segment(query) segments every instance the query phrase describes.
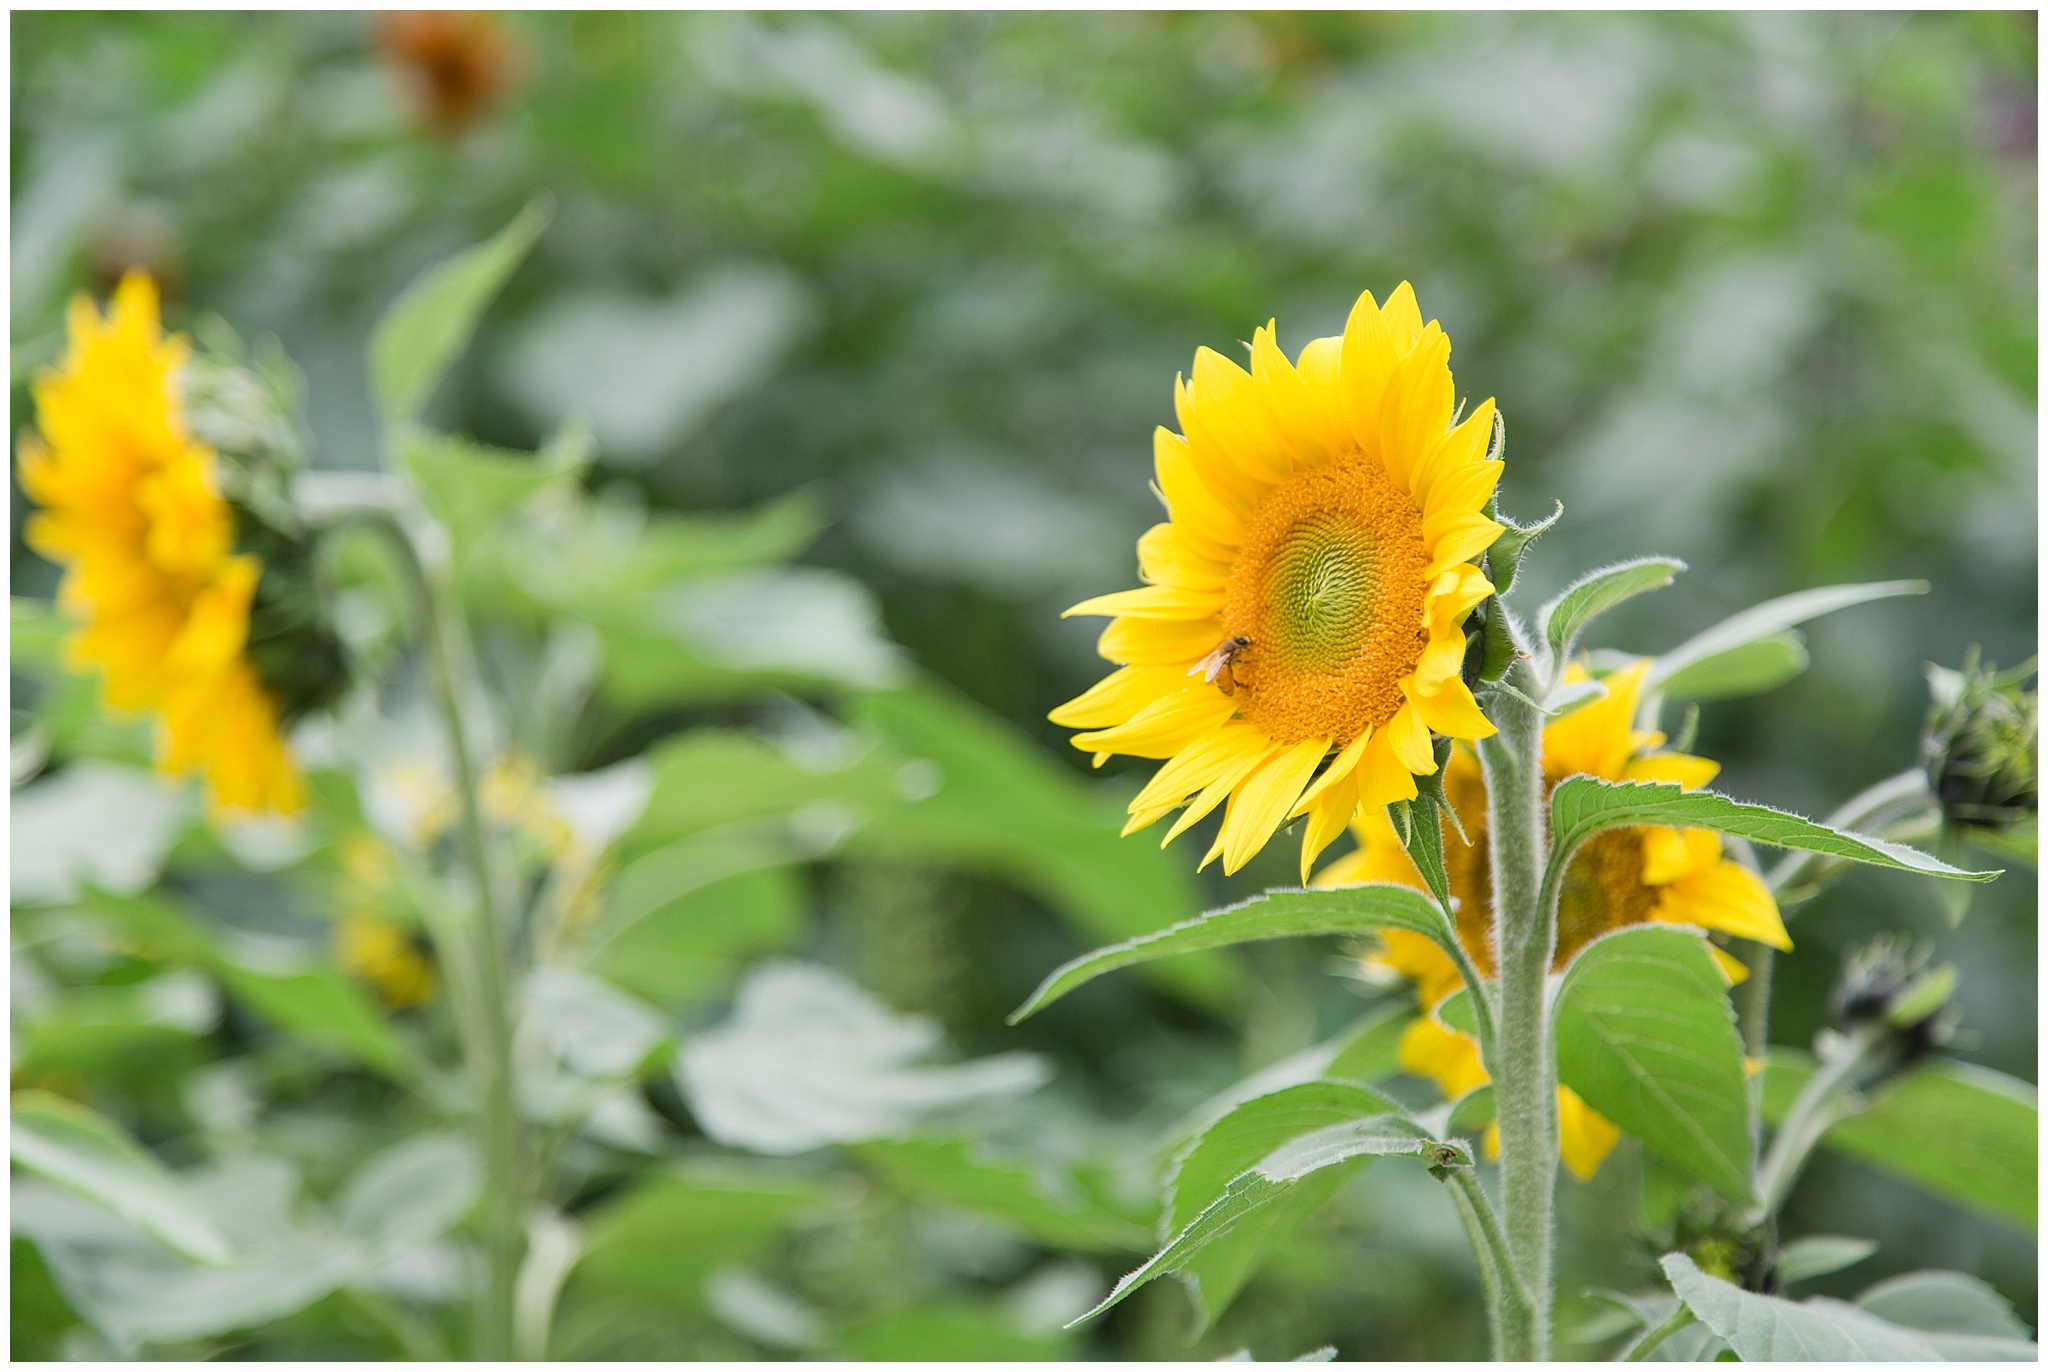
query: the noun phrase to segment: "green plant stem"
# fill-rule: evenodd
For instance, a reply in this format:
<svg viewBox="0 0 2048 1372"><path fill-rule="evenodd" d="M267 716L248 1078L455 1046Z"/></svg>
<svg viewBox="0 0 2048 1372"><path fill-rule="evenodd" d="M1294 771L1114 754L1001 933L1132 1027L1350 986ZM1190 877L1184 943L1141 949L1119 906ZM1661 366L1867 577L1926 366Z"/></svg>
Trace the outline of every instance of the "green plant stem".
<svg viewBox="0 0 2048 1372"><path fill-rule="evenodd" d="M1688 1307L1681 1303L1670 1317L1655 1328L1648 1331L1628 1349L1622 1361L1641 1361L1671 1336L1695 1322L1696 1317Z"/></svg>
<svg viewBox="0 0 2048 1372"><path fill-rule="evenodd" d="M1758 1171L1756 1187L1758 1206L1749 1217L1752 1225L1764 1223L1776 1215L1811 1152L1829 1127L1840 1118L1847 1091L1853 1086L1855 1074L1885 1035L1882 1025L1862 1025L1851 1031L1802 1089L1781 1124Z"/></svg>
<svg viewBox="0 0 2048 1372"><path fill-rule="evenodd" d="M484 1268L472 1352L478 1361L505 1361L513 1355L517 1279L522 1260L529 1185L526 1130L517 1105L508 985L512 972L505 951L496 880L478 796L478 779L462 718L458 682L468 666L463 613L450 579L430 573L414 540L396 517L378 511L354 517L384 534L397 553L420 610L421 632L433 697L448 741L460 811L461 850L473 884L474 915L467 923L469 976L460 983L475 998L465 1017L473 1026L466 1049L478 1088L477 1126L485 1165Z"/></svg>
<svg viewBox="0 0 2048 1372"><path fill-rule="evenodd" d="M1499 968L1493 1057L1485 1063L1492 1079L1499 1131L1503 1213L1513 1270L1528 1298L1521 1358L1548 1358L1554 1190L1559 1151L1554 1052L1545 987L1555 943L1555 883L1545 878L1546 833L1540 742L1542 714L1532 701L1538 687L1525 660L1509 673L1518 691L1492 693L1490 716L1498 731L1478 745L1490 806L1489 837L1494 897L1494 932Z"/></svg>
<svg viewBox="0 0 2048 1372"><path fill-rule="evenodd" d="M1743 961L1749 974L1736 995L1738 1021L1746 1055L1760 1061L1764 1059L1768 1048L1769 1013L1775 950L1767 944L1751 943L1743 950Z"/></svg>
<svg viewBox="0 0 2048 1372"><path fill-rule="evenodd" d="M1504 1236L1492 1205L1469 1168L1431 1169L1447 1187L1471 1245L1486 1294L1494 1358L1500 1361L1526 1361L1532 1356L1527 1346L1529 1300L1514 1272Z"/></svg>

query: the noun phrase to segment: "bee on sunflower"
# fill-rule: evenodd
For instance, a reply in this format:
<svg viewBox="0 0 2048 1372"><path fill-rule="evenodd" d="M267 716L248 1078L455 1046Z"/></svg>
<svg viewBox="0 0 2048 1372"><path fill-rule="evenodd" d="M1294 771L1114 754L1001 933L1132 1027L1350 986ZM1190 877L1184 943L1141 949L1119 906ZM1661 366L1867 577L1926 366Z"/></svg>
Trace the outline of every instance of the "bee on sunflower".
<svg viewBox="0 0 2048 1372"><path fill-rule="evenodd" d="M1099 764L1113 753L1166 760L1130 806L1129 834L1181 809L1165 843L1223 804L1224 822L1202 865L1221 857L1226 873L1238 870L1289 820L1304 816L1302 878L1363 805L1370 811L1417 795L1415 777L1436 771L1431 733L1471 741L1494 733L1462 678L1465 616L1495 589L1474 561L1503 531L1486 513L1503 465L1490 455L1497 426L1490 398L1457 423L1447 337L1436 321L1424 324L1412 289L1404 282L1382 306L1362 294L1341 336L1310 341L1290 363L1269 324L1254 333L1249 372L1205 347L1196 353L1191 380L1177 380L1175 402L1182 433L1155 432L1156 489L1169 514L1137 543L1143 587L1090 599L1065 613L1111 617L1098 651L1119 669L1051 714Z"/></svg>
<svg viewBox="0 0 2048 1372"><path fill-rule="evenodd" d="M155 282L136 272L121 281L104 316L82 295L69 307L67 353L32 384L38 424L21 442L19 468L23 490L41 507L24 530L30 547L65 568L58 605L81 623L66 645L73 666L98 670L108 708L155 715L157 764L165 774L201 776L214 811L295 812L303 805L304 785L282 735L291 718L330 699L344 682L339 643L312 588L310 543L285 512L258 513L263 481L254 480L248 463L269 460L264 454L224 456L197 435L186 405L192 346L183 335L163 335Z"/></svg>
<svg viewBox="0 0 2048 1372"><path fill-rule="evenodd" d="M1710 830L1642 827L1611 830L1590 840L1573 859L1560 889L1554 971L1560 971L1592 940L1622 928L1658 921L1693 926L1787 950L1791 946L1774 898L1756 873L1723 855L1720 836ZM1542 734L1542 763L1547 788L1576 773L1611 781L1670 781L1690 790L1704 787L1720 770L1714 761L1664 748L1664 734L1633 728L1650 663L1644 659L1604 678L1605 697L1551 723ZM1433 1079L1451 1100L1489 1080L1476 1042L1428 1014L1462 984L1447 954L1426 937L1400 930L1381 931L1382 950L1370 963L1413 981L1424 1013L1407 1028L1398 1051L1403 1069ZM1482 975L1494 975L1493 896L1487 844L1487 793L1479 764L1465 749L1454 749L1445 768L1444 793L1470 843L1445 839L1445 876L1456 900L1457 937ZM1352 824L1360 847L1319 872L1312 884L1327 888L1367 882L1391 882L1427 889L1383 809L1367 809ZM1561 1157L1577 1177L1590 1178L1619 1138L1617 1128L1562 1085L1558 1088ZM1744 965L1710 943L1710 950L1732 983L1746 976ZM1564 676L1567 683L1588 679L1576 665Z"/></svg>

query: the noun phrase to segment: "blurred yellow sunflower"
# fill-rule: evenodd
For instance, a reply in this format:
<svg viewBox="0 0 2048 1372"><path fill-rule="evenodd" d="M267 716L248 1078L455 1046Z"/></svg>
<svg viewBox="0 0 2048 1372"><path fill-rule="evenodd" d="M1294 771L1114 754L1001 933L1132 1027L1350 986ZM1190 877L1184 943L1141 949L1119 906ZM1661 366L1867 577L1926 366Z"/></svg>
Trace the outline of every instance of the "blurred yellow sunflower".
<svg viewBox="0 0 2048 1372"><path fill-rule="evenodd" d="M161 333L156 286L144 275L124 277L104 318L83 295L69 308L69 348L57 368L37 376L33 386L39 432L22 438L19 469L23 490L42 507L25 528L30 547L66 568L59 605L84 622L66 645L72 663L101 671L103 700L110 708L158 714L158 765L167 774L200 773L215 809L295 811L302 803L303 785L280 736L277 704L244 655L252 601L262 569L256 557L234 553L235 515L219 490L215 452L193 439L184 421L177 384L188 343Z"/></svg>
<svg viewBox="0 0 2048 1372"><path fill-rule="evenodd" d="M1065 613L1111 616L1098 650L1120 669L1051 714L1099 764L1113 753L1168 760L1131 804L1127 834L1185 806L1166 843L1227 800L1224 822L1202 865L1221 856L1226 873L1242 867L1288 819L1304 815L1302 875L1363 804L1370 809L1416 795L1414 777L1435 771L1431 732L1470 741L1494 732L1460 677L1466 614L1495 589L1472 562L1502 531L1485 513L1503 465L1487 457L1495 426L1491 399L1455 424L1448 341L1438 323L1423 324L1412 289L1404 282L1382 307L1361 295L1342 336L1312 340L1291 365L1268 325L1255 332L1249 373L1206 347L1196 353L1191 381L1177 380L1175 400L1182 433L1155 432L1156 489L1170 515L1137 543L1143 587L1088 600Z"/></svg>
<svg viewBox="0 0 2048 1372"><path fill-rule="evenodd" d="M1585 944L1616 929L1649 922L1686 924L1787 949L1791 946L1770 890L1747 867L1723 857L1719 836L1711 831L1640 827L1610 831L1587 842L1572 860L1560 893L1554 971L1561 971ZM1714 778L1718 763L1662 748L1663 734L1633 728L1649 663L1643 660L1604 679L1606 697L1551 724L1543 735L1543 765L1548 786L1579 772L1611 781L1665 781L1694 790ZM1446 766L1443 789L1471 844L1449 835L1444 846L1446 877L1455 900L1458 938L1483 976L1495 967L1485 785L1477 760L1459 748ZM1450 1099L1489 1080L1475 1042L1425 1014L1411 1023L1399 1048L1403 1068L1435 1080ZM1383 809L1367 809L1353 825L1361 846L1316 875L1315 886L1328 887L1367 882L1394 882L1425 888ZM1461 985L1453 963L1436 945L1419 935L1389 929L1380 935L1384 951L1373 962L1413 980L1423 1009L1431 1010ZM1566 1087L1558 1087L1562 1156L1575 1175L1588 1179L1614 1145L1619 1130ZM1731 982L1746 975L1741 963L1708 944ZM1588 673L1574 665L1566 681L1584 680Z"/></svg>

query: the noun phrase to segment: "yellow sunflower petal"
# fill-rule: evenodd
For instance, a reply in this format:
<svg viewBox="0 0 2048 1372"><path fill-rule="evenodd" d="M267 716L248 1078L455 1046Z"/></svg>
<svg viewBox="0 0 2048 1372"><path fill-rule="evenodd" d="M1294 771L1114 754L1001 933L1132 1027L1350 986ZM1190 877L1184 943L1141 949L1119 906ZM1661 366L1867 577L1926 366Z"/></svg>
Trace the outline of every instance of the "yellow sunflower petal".
<svg viewBox="0 0 2048 1372"><path fill-rule="evenodd" d="M1179 415L1183 432L1198 453L1210 444L1232 466L1251 493L1258 494L1285 479L1292 469L1291 456L1265 416L1263 401L1251 375L1215 350L1204 347L1197 350L1188 394L1190 403Z"/></svg>
<svg viewBox="0 0 2048 1372"><path fill-rule="evenodd" d="M1389 477L1397 487L1411 490L1415 469L1449 427L1454 397L1453 384L1448 365L1449 343L1439 327L1431 323L1408 354L1396 366L1387 384L1380 425L1380 457Z"/></svg>
<svg viewBox="0 0 2048 1372"><path fill-rule="evenodd" d="M1178 664L1123 667L1107 676L1081 695L1059 706L1047 716L1051 722L1071 728L1098 728L1127 722L1144 707L1165 696L1175 694L1191 686L1186 669Z"/></svg>
<svg viewBox="0 0 2048 1372"><path fill-rule="evenodd" d="M1222 624L1217 620L1153 620L1120 616L1111 622L1098 639L1098 653L1108 661L1125 665L1160 665L1179 664L1184 668L1191 666L1216 647L1223 639Z"/></svg>
<svg viewBox="0 0 2048 1372"><path fill-rule="evenodd" d="M1271 747L1263 735L1249 725L1231 723L1211 735L1193 743L1169 759L1129 804L1130 819L1123 832L1127 835L1151 824L1242 764L1246 770Z"/></svg>
<svg viewBox="0 0 2048 1372"><path fill-rule="evenodd" d="M1230 732L1218 737L1231 749L1226 763L1190 802L1162 839L1162 848L1225 801L1245 779L1282 749L1257 731L1247 728L1245 732ZM1203 866L1221 852L1219 847L1203 860Z"/></svg>
<svg viewBox="0 0 2048 1372"><path fill-rule="evenodd" d="M1307 384L1277 345L1274 320L1254 332L1251 375L1266 411L1266 423L1282 438L1291 471L1321 464L1341 454L1350 444L1333 445L1319 421L1318 408Z"/></svg>
<svg viewBox="0 0 2048 1372"><path fill-rule="evenodd" d="M1399 707L1382 732L1387 736L1395 757L1407 770L1416 775L1431 775L1437 770L1428 729L1411 699Z"/></svg>
<svg viewBox="0 0 2048 1372"><path fill-rule="evenodd" d="M1773 898L1759 877L1738 863L1724 860L1702 871L1696 871L1663 888L1664 894L1652 915L1660 921L1688 924L1767 944L1783 951L1793 947Z"/></svg>
<svg viewBox="0 0 2048 1372"><path fill-rule="evenodd" d="M1165 758L1221 726L1236 708L1228 697L1205 687L1161 699L1144 708L1125 724L1073 736L1072 745L1085 751L1106 751L1146 757Z"/></svg>
<svg viewBox="0 0 2048 1372"><path fill-rule="evenodd" d="M1346 770L1340 780L1326 787L1307 805L1300 858L1300 878L1304 885L1308 884L1315 860L1345 829L1358 807L1358 783L1355 768Z"/></svg>
<svg viewBox="0 0 2048 1372"><path fill-rule="evenodd" d="M1384 806L1399 800L1413 799L1417 794L1413 772L1397 755L1389 730L1381 729L1371 736L1359 769L1361 803L1366 806Z"/></svg>
<svg viewBox="0 0 2048 1372"><path fill-rule="evenodd" d="M1667 885L1695 872L1709 868L1721 860L1720 836L1711 830L1697 829L1677 830L1664 827L1652 827L1643 829L1643 868L1641 879L1646 886Z"/></svg>
<svg viewBox="0 0 2048 1372"><path fill-rule="evenodd" d="M1634 758L1622 770L1622 780L1672 782L1688 790L1699 789L1711 782L1721 768L1718 763L1708 759L1675 752L1660 752Z"/></svg>
<svg viewBox="0 0 2048 1372"><path fill-rule="evenodd" d="M1545 771L1553 777L1581 773L1612 781L1621 780L1642 736L1632 728L1648 663L1647 659L1603 679L1607 696L1546 725L1542 739ZM1566 673L1566 682L1586 679L1582 668Z"/></svg>
<svg viewBox="0 0 2048 1372"><path fill-rule="evenodd" d="M1350 777L1359 764L1366 749L1371 731L1369 730L1343 748L1324 771L1303 793L1293 813L1298 816L1319 800L1327 789Z"/></svg>
<svg viewBox="0 0 2048 1372"><path fill-rule="evenodd" d="M1447 1099L1454 1099L1489 1080L1476 1045L1471 1039L1445 1028L1425 1014L1413 1021L1403 1035L1398 1048L1398 1060L1403 1070L1435 1080Z"/></svg>
<svg viewBox="0 0 2048 1372"><path fill-rule="evenodd" d="M1079 603L1062 612L1062 618L1077 616L1130 616L1136 618L1176 620L1213 618L1222 610L1223 597L1220 591L1195 590L1172 585L1153 585L1097 596Z"/></svg>
<svg viewBox="0 0 2048 1372"><path fill-rule="evenodd" d="M1341 455L1356 444L1345 412L1342 373L1343 340L1340 336L1314 339L1301 350L1295 369L1304 386L1307 424L1318 437L1324 451L1334 456Z"/></svg>
<svg viewBox="0 0 2048 1372"><path fill-rule="evenodd" d="M1707 946L1718 967L1731 986L1740 984L1748 978L1749 970L1744 964L1721 948L1709 942Z"/></svg>
<svg viewBox="0 0 2048 1372"><path fill-rule="evenodd" d="M1231 797L1220 836L1225 874L1234 873L1255 855L1286 820L1298 798L1329 748L1329 739L1314 739L1292 744L1250 776Z"/></svg>
<svg viewBox="0 0 2048 1372"><path fill-rule="evenodd" d="M1409 688L1414 677L1403 679L1402 689L1417 714L1430 730L1450 738L1475 739L1489 737L1497 731L1481 710L1462 680L1453 675L1435 694L1421 694Z"/></svg>
<svg viewBox="0 0 2048 1372"><path fill-rule="evenodd" d="M1154 433L1154 470L1159 491L1175 526L1202 555L1227 561L1243 537L1243 514L1198 472L1186 440L1161 426Z"/></svg>
<svg viewBox="0 0 2048 1372"><path fill-rule="evenodd" d="M1568 1169L1581 1181L1590 1180L1605 1157L1612 1151L1620 1136L1619 1128L1597 1113L1569 1088L1560 1086L1558 1090L1558 1103L1561 1157Z"/></svg>
<svg viewBox="0 0 2048 1372"><path fill-rule="evenodd" d="M1195 590L1221 590L1228 580L1229 565L1205 555L1170 521L1155 525L1139 538L1138 549L1141 577L1149 583L1183 587Z"/></svg>

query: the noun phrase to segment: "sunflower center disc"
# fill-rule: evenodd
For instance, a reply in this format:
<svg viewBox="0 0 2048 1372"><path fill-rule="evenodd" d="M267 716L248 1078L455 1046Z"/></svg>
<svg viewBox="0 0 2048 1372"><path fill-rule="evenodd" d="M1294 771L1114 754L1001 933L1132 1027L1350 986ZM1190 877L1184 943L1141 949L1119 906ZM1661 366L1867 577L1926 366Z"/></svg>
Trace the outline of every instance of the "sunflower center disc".
<svg viewBox="0 0 2048 1372"><path fill-rule="evenodd" d="M1562 968L1579 949L1605 933L1649 921L1660 892L1644 883L1643 829L1617 829L1596 836L1583 844L1567 869L1559 894L1557 943L1554 966Z"/></svg>
<svg viewBox="0 0 2048 1372"><path fill-rule="evenodd" d="M1367 727L1383 726L1403 702L1397 681L1413 670L1428 639L1422 623L1423 571L1427 564L1419 513L1411 497L1393 487L1377 462L1354 456L1296 476L1268 493L1253 513L1225 594L1225 634L1250 640L1232 662L1240 713L1282 744L1321 736L1348 743Z"/></svg>

